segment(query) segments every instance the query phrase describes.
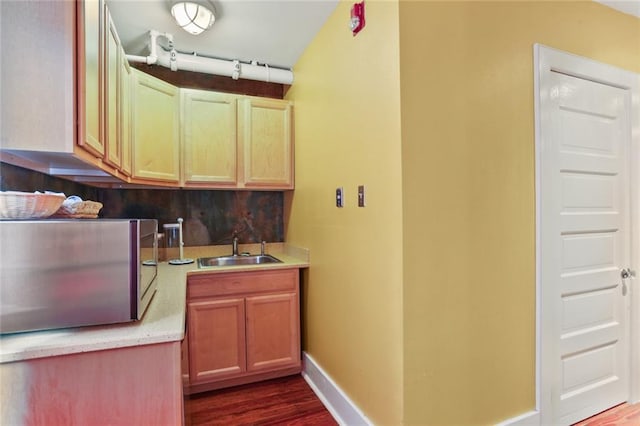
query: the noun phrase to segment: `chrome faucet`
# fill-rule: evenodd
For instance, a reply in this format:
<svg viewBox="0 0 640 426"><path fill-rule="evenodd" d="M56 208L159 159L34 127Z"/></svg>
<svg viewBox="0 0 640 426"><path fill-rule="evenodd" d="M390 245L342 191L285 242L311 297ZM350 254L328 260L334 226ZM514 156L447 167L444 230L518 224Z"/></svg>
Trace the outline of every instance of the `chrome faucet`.
<svg viewBox="0 0 640 426"><path fill-rule="evenodd" d="M232 245L232 254L233 256L237 256L239 255L238 250L238 237L234 235Z"/></svg>

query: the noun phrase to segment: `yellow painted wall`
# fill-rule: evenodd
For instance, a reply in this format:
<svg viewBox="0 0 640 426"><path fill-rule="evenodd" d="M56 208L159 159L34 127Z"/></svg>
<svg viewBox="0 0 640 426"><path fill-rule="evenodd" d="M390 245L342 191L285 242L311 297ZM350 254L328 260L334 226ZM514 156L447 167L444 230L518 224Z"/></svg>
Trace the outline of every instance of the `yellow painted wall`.
<svg viewBox="0 0 640 426"><path fill-rule="evenodd" d="M303 289L303 347L375 424L400 424L402 396L402 259L400 95L398 25L398 2L366 1L367 25L357 37L353 37L348 26L352 2L341 2L295 66L295 82L286 97L295 101L296 189L290 204L286 238L289 243L310 248L312 265L305 277ZM356 208L356 191L359 184L366 184L367 208ZM340 210L334 206L335 188L344 186L346 206Z"/></svg>
<svg viewBox="0 0 640 426"><path fill-rule="evenodd" d="M635 71L640 72L640 20L592 2L432 2L400 1L401 120L402 124L404 331L404 425L489 424L535 409L535 216L533 73L533 43L540 43Z"/></svg>
<svg viewBox="0 0 640 426"><path fill-rule="evenodd" d="M591 2L441 2L400 1L367 1L367 27L355 38L346 29L351 1L341 3L295 67L296 82L286 97L296 101L296 191L288 197L287 242L311 248L312 266L305 276L303 306L303 347L375 424L396 425L491 424L534 409L535 401L535 219L533 74L533 43L539 43L640 72L640 20ZM363 209L355 208L356 185L367 184L368 206ZM346 208L334 208L334 189L345 187Z"/></svg>

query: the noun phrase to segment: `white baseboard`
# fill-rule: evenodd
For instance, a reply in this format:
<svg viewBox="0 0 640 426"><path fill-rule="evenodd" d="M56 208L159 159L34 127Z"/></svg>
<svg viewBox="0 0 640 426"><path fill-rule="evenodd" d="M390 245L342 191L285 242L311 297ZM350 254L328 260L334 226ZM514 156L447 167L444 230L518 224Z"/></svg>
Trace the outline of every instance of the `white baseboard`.
<svg viewBox="0 0 640 426"><path fill-rule="evenodd" d="M302 376L337 422L343 426L373 426L373 424L337 385L331 378L315 361L309 354L303 352L303 363ZM500 422L495 426L540 426L540 412L535 410Z"/></svg>
<svg viewBox="0 0 640 426"><path fill-rule="evenodd" d="M369 426L373 424L313 359L305 352L303 352L303 366L302 375L303 377L337 422L341 425L355 426L360 425Z"/></svg>
<svg viewBox="0 0 640 426"><path fill-rule="evenodd" d="M533 411L520 415L504 421L497 424L497 426L540 426L540 415L539 411Z"/></svg>

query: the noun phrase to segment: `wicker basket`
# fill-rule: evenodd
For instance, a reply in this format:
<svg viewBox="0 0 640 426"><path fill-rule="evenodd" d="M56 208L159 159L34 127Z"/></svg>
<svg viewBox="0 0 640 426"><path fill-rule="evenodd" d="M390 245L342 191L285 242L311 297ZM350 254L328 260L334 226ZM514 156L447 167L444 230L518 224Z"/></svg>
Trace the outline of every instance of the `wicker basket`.
<svg viewBox="0 0 640 426"><path fill-rule="evenodd" d="M58 210L65 198L64 194L40 193L34 193L11 191L4 191L0 193L0 219L4 220L17 219L28 219L45 218L50 216Z"/></svg>
<svg viewBox="0 0 640 426"><path fill-rule="evenodd" d="M67 198L53 216L53 217L66 218L97 218L99 212L103 206L103 203L92 201L83 201L77 197L72 196Z"/></svg>

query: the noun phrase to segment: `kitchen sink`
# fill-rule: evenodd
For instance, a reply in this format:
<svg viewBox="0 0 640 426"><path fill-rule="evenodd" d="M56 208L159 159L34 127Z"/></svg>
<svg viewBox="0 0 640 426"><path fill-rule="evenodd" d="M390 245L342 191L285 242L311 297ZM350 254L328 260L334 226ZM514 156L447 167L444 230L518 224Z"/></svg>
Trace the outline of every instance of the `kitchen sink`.
<svg viewBox="0 0 640 426"><path fill-rule="evenodd" d="M282 263L282 261L270 255L240 255L236 256L203 257L197 260L199 268L205 268L221 266L232 266L251 265L275 263Z"/></svg>

